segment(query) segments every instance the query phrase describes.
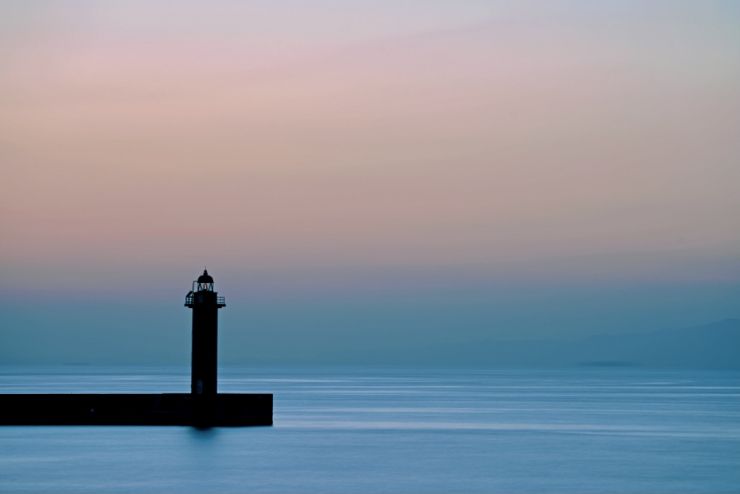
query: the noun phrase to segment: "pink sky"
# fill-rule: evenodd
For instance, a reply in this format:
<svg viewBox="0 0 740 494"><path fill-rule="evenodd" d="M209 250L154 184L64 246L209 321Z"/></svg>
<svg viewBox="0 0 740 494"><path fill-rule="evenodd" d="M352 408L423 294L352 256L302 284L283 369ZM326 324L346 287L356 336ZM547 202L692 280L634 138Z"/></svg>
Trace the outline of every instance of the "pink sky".
<svg viewBox="0 0 740 494"><path fill-rule="evenodd" d="M115 277L135 279L142 272L190 272L206 263L227 270L257 268L279 270L461 266L503 271L516 280L518 265L552 274L551 263L565 262L573 268L556 276L581 276L597 270L604 278L738 280L740 244L740 40L737 8L700 4L562 2L541 8L482 2L353 3L351 7L328 2L243 3L222 1L207 4L185 3L174 11L159 2L2 3L0 12L0 138L3 286L50 286L76 273L85 287Z"/></svg>

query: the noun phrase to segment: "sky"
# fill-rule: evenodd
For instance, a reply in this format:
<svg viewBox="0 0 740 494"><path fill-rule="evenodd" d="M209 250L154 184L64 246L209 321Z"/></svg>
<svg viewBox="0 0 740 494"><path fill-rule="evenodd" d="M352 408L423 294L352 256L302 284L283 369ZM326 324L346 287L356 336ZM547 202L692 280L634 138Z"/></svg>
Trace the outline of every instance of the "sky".
<svg viewBox="0 0 740 494"><path fill-rule="evenodd" d="M380 362L386 350L480 340L554 338L687 327L740 316L740 5L731 1L385 1L58 1L9 1L0 2L0 363L115 362L186 362L189 357L189 315L181 300L203 267L208 267L229 306L221 312L221 343L232 362L290 363L298 357L320 365L339 355L360 361L371 341ZM440 357L450 363L465 363L465 354Z"/></svg>

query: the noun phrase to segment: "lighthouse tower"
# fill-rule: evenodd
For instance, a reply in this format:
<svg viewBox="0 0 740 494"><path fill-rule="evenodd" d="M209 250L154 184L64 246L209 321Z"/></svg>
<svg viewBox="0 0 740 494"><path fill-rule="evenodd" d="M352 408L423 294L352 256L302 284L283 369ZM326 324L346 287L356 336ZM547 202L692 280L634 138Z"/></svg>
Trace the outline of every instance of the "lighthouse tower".
<svg viewBox="0 0 740 494"><path fill-rule="evenodd" d="M272 425L273 395L265 393L217 393L217 371L218 309L225 307L225 299L214 292L214 279L205 271L193 284L192 289L186 296L185 306L193 310L192 325L192 362L191 393L137 394L92 394L88 393L62 394L0 393L0 426L7 425L96 425L145 425L158 426L167 425L194 426L198 428Z"/></svg>
<svg viewBox="0 0 740 494"><path fill-rule="evenodd" d="M194 402L196 415L206 420L215 401L217 393L217 352L218 330L218 310L225 307L225 298L219 296L214 290L214 280L205 269L203 273L193 284L192 289L186 296L185 306L192 309L192 349L191 392Z"/></svg>

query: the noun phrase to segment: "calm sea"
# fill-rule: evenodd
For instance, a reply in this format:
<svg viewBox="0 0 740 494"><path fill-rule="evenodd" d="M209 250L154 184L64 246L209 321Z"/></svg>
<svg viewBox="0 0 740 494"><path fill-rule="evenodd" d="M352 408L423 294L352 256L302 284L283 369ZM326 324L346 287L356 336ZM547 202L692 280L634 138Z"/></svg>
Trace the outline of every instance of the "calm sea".
<svg viewBox="0 0 740 494"><path fill-rule="evenodd" d="M736 493L740 492L740 373L638 370L618 368L587 368L558 371L473 371L342 369L227 369L222 370L221 391L275 393L275 426L271 428L243 428L202 431L181 427L0 427L0 492L122 492L420 493ZM188 368L104 368L96 367L24 368L0 367L0 392L188 392Z"/></svg>

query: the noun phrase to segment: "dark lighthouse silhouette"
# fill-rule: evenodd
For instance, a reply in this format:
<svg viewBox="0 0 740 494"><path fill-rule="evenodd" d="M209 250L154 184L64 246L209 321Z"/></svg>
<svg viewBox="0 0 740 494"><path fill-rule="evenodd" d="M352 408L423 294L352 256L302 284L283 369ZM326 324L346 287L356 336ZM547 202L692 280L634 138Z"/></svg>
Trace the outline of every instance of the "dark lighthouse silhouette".
<svg viewBox="0 0 740 494"><path fill-rule="evenodd" d="M217 366L218 310L225 307L225 298L219 296L214 290L214 280L205 269L203 273L193 284L193 288L186 296L185 306L193 309L192 320L192 352L191 391L192 395L197 398L209 398L217 394Z"/></svg>
<svg viewBox="0 0 740 494"><path fill-rule="evenodd" d="M192 338L191 393L139 394L0 394L0 425L190 425L198 427L272 425L273 394L250 394L218 393L217 386L218 351L218 310L225 307L225 299L215 291L213 278L205 271L193 283L192 290L186 295L185 306L192 309Z"/></svg>

